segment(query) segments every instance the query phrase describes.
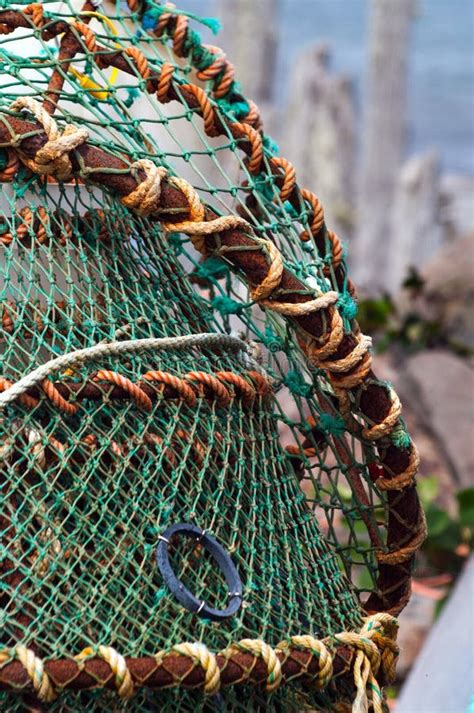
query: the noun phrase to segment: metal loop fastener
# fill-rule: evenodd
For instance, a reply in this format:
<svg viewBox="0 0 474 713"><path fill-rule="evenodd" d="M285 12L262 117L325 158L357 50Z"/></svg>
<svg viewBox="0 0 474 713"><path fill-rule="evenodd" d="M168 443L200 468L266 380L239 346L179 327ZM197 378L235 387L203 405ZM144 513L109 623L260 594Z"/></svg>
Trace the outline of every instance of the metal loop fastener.
<svg viewBox="0 0 474 713"><path fill-rule="evenodd" d="M201 617L215 621L221 621L234 616L241 607L243 598L242 591L242 584L236 568L230 556L222 546L211 536L207 532L192 524L181 523L170 526L158 537L159 541L156 552L156 559L158 568L168 588L175 597L185 608ZM179 579L174 572L169 559L169 546L171 538L177 535L181 535L192 538L205 548L215 561L226 581L229 590L228 597L228 606L224 609L215 609L189 591Z"/></svg>

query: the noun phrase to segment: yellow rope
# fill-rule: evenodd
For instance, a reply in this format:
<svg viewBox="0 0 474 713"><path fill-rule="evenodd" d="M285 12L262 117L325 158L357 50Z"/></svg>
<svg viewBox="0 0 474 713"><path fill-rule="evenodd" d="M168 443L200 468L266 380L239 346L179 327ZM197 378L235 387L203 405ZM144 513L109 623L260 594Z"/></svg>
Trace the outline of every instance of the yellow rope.
<svg viewBox="0 0 474 713"><path fill-rule="evenodd" d="M126 663L125 658L112 647L108 646L100 645L96 648L92 647L87 647L76 656L74 658L77 663L82 665L89 659L95 656L98 656L107 662L115 676L115 683L118 695L122 698L126 700L130 699L134 693L134 686L132 677Z"/></svg>
<svg viewBox="0 0 474 713"><path fill-rule="evenodd" d="M202 643L185 643L187 642L173 646L172 650L180 654L191 658L204 670L205 674L204 693L208 695L214 695L219 691L220 685L220 670L218 666L216 656Z"/></svg>
<svg viewBox="0 0 474 713"><path fill-rule="evenodd" d="M354 681L357 693L352 708L352 713L365 713L368 709L368 690L370 690L374 713L383 713L383 693L377 681L376 676L381 666L387 681L392 681L395 674L395 668L398 651L395 641L398 626L395 618L385 613L379 613L366 618L364 625L359 633L351 632L344 632L335 636L335 640L357 650L353 667Z"/></svg>
<svg viewBox="0 0 474 713"><path fill-rule="evenodd" d="M24 645L19 644L11 649L0 649L0 667L10 661L17 660L23 665L32 683L34 689L39 699L45 702L51 702L56 698L56 693L49 677L44 669L44 661Z"/></svg>
<svg viewBox="0 0 474 713"><path fill-rule="evenodd" d="M363 428L362 433L363 437L368 440L377 440L390 434L397 422L401 414L402 408L400 400L395 391L391 388L389 388L388 393L390 397L391 403L389 412L382 422L369 427Z"/></svg>
<svg viewBox="0 0 474 713"><path fill-rule="evenodd" d="M325 688L331 679L333 674L333 659L329 650L323 642L309 635L297 635L292 637L287 641L282 641L277 646L277 650L286 651L291 647L309 651L313 655L318 658L319 668L315 675L316 684L318 688Z"/></svg>
<svg viewBox="0 0 474 713"><path fill-rule="evenodd" d="M143 170L146 175L145 181L138 182L137 188L131 193L122 199L122 203L128 208L135 211L139 215L144 217L150 215L156 211L161 191L161 181L166 176L167 172L165 168L157 166L150 160L146 159L142 159L135 162L131 165L131 171L136 174L137 170Z"/></svg>
<svg viewBox="0 0 474 713"><path fill-rule="evenodd" d="M228 659L236 650L250 653L264 661L267 667L268 674L266 684L266 691L270 693L277 689L280 685L282 680L282 675L281 664L276 652L273 648L262 640L258 639L243 639L229 647L221 653Z"/></svg>
<svg viewBox="0 0 474 713"><path fill-rule="evenodd" d="M176 653L188 657L205 672L204 692L209 695L217 693L221 684L221 671L216 656L222 656L227 662L237 651L249 653L265 662L267 669L266 691L270 693L278 688L283 681L282 664L278 654L285 656L293 648L306 650L318 659L318 671L313 675L318 688L326 688L333 676L334 648L340 643L355 650L353 672L356 694L352 707L352 713L367 713L370 699L374 713L383 713L383 694L376 677L379 671L383 671L383 677L388 683L394 680L398 648L396 642L397 620L388 613L379 613L366 618L360 632L345 632L320 640L308 635L298 635L290 637L273 648L261 639L244 639L231 645L217 655L213 653L202 643L185 642L174 646L171 650L161 651L154 655L157 667L163 665L167 657ZM56 694L52 683L44 669L44 662L32 651L21 644L11 649L0 649L0 668L15 660L20 661L26 670L38 697L45 702L52 701ZM132 698L134 691L134 683L124 657L110 646L87 647L74 658L81 670L88 660L97 656L106 661L115 676L115 683L119 696L125 699ZM242 683L252 674L253 666L243 672ZM178 678L170 684L178 687L182 681ZM303 667L300 675L308 675Z"/></svg>

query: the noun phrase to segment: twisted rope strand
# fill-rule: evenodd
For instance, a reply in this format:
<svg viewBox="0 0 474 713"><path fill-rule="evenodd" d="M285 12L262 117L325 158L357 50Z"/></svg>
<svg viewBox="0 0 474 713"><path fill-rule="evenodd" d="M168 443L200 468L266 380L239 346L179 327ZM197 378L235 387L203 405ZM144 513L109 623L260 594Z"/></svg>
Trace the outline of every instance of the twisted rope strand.
<svg viewBox="0 0 474 713"><path fill-rule="evenodd" d="M69 156L70 152L89 139L89 133L87 129L68 124L62 133L58 129L56 122L48 112L43 108L39 102L30 97L19 97L10 106L11 111L20 111L25 108L32 113L36 119L43 127L48 139L47 143L36 153L35 160L24 156L19 149L19 155L23 163L35 173L46 175L54 175L58 181L64 181L70 178L72 171L72 166Z"/></svg>
<svg viewBox="0 0 474 713"><path fill-rule="evenodd" d="M216 655L211 652L203 643L185 643L177 644L171 649L181 655L189 657L198 665L202 668L205 674L204 691L205 695L214 695L219 691L220 685L220 670L217 661Z"/></svg>
<svg viewBox="0 0 474 713"><path fill-rule="evenodd" d="M18 398L27 391L54 373L63 369L84 364L91 360L103 357L117 356L126 353L139 353L150 350L192 348L197 347L213 349L225 349L244 354L247 362L255 364L253 368L260 369L259 365L252 360L250 346L240 338L229 335L209 333L203 333L166 338L148 338L115 342L101 343L91 347L64 354L40 366L3 391L0 395L0 409Z"/></svg>
<svg viewBox="0 0 474 713"><path fill-rule="evenodd" d="M366 710L370 697L375 713L383 713L383 695L376 677L381 670L385 682L393 682L398 649L396 643L397 623L395 617L382 613L366 618L360 632L344 632L320 641L309 635L300 635L291 637L274 648L259 639L244 639L234 643L215 655L202 643L186 642L173 646L171 650L157 652L151 659L154 667L146 678L133 675L131 668L134 659L126 659L112 647L102 645L87 647L74 658L80 672L85 672L94 677L96 687L105 686L109 675L93 675L95 657L98 657L107 663L112 673L118 695L125 700L131 699L137 687L149 685L150 674L163 666L167 672L166 685L176 687L183 683L183 676L174 676L169 662L175 654L189 659L191 664L202 669L204 676L201 685L207 695L215 695L221 686L236 683L249 684L253 682L252 675L256 661L263 660L267 671L265 690L270 694L286 681L285 668L293 653L302 650L309 653L306 662L298 660L299 669L287 679L312 677L318 688L325 688L332 679L338 644L348 647L354 651L352 668L356 690L356 696L352 708L353 713L361 713ZM6 673L10 664L16 660L24 666L30 681L41 700L51 702L56 695L52 680L47 674L43 661L25 646L18 645L11 649L0 649L0 675L4 684L10 682ZM64 688L75 681L68 666L65 681L56 673L53 679ZM249 666L237 663L240 652L254 656L254 664ZM228 675L228 663L234 661L239 675ZM56 670L60 661L49 660L47 665ZM173 677L170 685L169 673ZM15 686L19 688L17 676Z"/></svg>
<svg viewBox="0 0 474 713"><path fill-rule="evenodd" d="M56 407L69 415L77 414L78 404L71 403L64 398L60 389L68 393L75 392L79 398L97 398L97 392L87 391L88 383L100 386L101 382L112 384L130 397L142 409L148 411L152 410L152 400L149 392L144 389L145 384L159 384L161 390L167 385L190 407L194 406L198 397L204 397L216 401L220 407L228 407L234 397L241 398L244 405L249 405L255 401L257 395L266 396L271 393L272 387L270 379L257 372L244 372L249 381L242 376L230 371L220 372L213 374L202 372L190 372L179 378L171 373L155 370L148 371L143 377L144 382L135 383L117 372L109 370L99 370L93 378L92 382L85 382L86 394L83 389L84 384L61 382L53 383L46 378L40 385L45 394ZM28 409L34 409L39 403L38 399L26 392L18 396L18 401ZM0 392L7 391L13 383L0 376ZM234 387L233 392L227 388L228 383Z"/></svg>

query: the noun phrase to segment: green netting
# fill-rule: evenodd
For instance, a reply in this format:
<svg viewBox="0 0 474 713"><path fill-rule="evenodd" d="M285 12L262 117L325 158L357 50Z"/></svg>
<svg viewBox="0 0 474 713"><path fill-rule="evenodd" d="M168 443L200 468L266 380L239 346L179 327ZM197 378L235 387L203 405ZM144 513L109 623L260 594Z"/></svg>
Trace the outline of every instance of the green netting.
<svg viewBox="0 0 474 713"><path fill-rule="evenodd" d="M194 405L157 385L150 411L143 410L130 392L113 385L103 372L114 372L135 385L152 369L183 379L189 372L233 372L255 389L254 368L241 354L225 348L164 349L101 357L52 375L71 410L38 388L4 408L0 422L1 647L21 641L44 659L69 656L90 645L105 644L128 656L145 656L183 641L202 641L214 652L242 638L258 638L275 645L290 633L309 633L320 638L360 626L364 614L360 603L377 585L376 547L385 547L388 512L384 496L374 489L367 464L375 460L373 445L361 440L339 413L331 382L301 352L291 327L280 316L258 309L243 283L220 257L201 258L185 234L163 232L158 223L128 211L117 196L83 179L60 183L35 174L20 164L11 181L3 182L0 203L0 373L2 389L57 356L107 341L233 331L258 345L260 368L272 385L274 396L258 395L250 404L228 383L231 402L223 405L211 390L201 389ZM180 59L173 53L166 30L160 38L146 32L164 13L161 7L149 2L144 15L106 2L95 16L80 13L80 5L70 2L43 2L42 31L31 21L32 9L10 4L28 23L5 32L0 45L0 113L8 125L11 101L24 94L44 101L53 70L59 80L52 95L57 123L87 126L90 143L127 162L148 158L187 180L218 215L243 214L258 236L275 241L291 271L310 287L325 292L336 287L346 330L357 311L346 280L335 279L329 235L323 255L312 241L302 242L298 235L309 228L310 206L301 198L299 210L281 198L281 185L271 171L252 175L240 141L228 129L215 139L205 134L202 118L182 100L163 103L148 92L130 56L130 73L102 67L79 32L81 50L66 63L58 51L63 33L46 32L56 22L88 21L104 56L139 44L152 72L159 73L165 62L172 64L176 94L215 58L192 33ZM170 523L192 522L213 535L231 555L244 584L244 604L236 616L219 625L189 613L168 591L154 561L159 536ZM264 710L267 696L256 687L235 693L230 688L211 701L182 690L165 693L141 692L135 700L136 710ZM197 548L177 550L173 553L174 568L198 598L225 607L227 592L215 563ZM326 710L345 693L332 685L325 694L286 689L272 698L275 711L320 705ZM55 710L119 710L121 705L110 692L69 694L51 707ZM236 89L213 104L224 125L244 117L251 107ZM0 692L3 710L23 710L23 699ZM12 165L14 151L0 148L0 171ZM275 154L271 142L265 139L264 164ZM409 438L399 428L396 438Z"/></svg>

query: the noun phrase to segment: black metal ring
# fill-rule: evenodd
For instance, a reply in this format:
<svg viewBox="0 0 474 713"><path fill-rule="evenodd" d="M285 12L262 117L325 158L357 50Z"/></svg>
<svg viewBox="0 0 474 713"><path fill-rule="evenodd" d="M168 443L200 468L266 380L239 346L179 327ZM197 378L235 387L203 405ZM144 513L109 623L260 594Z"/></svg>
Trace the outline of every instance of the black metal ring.
<svg viewBox="0 0 474 713"><path fill-rule="evenodd" d="M242 605L242 584L236 568L229 555L217 541L203 530L191 524L182 523L170 526L159 537L159 542L156 552L156 559L158 568L164 579L167 586L179 602L190 611L202 617L215 621L220 621L234 616ZM170 539L175 535L182 535L197 539L216 561L226 581L229 591L229 603L227 607L221 610L210 607L207 603L196 598L182 583L175 574L170 564L168 549Z"/></svg>

